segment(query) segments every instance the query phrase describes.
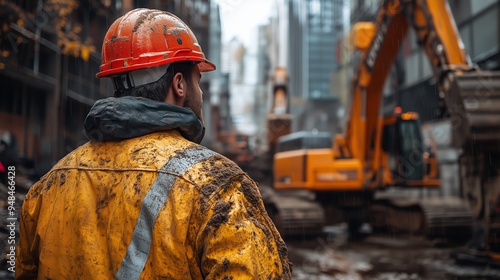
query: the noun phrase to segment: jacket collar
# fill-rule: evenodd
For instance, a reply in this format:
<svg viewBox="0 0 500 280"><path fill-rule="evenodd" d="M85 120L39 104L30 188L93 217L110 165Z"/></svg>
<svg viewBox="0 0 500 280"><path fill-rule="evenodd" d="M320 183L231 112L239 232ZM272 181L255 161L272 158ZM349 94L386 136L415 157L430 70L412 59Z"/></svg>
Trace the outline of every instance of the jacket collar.
<svg viewBox="0 0 500 280"><path fill-rule="evenodd" d="M91 109L84 122L85 133L89 139L98 141L121 140L132 138L159 131L166 131L176 129L180 131L181 135L187 139L196 143L200 143L203 138L205 130L203 124L197 117L192 110L158 101L137 97L126 96L117 98L113 97L98 100Z"/></svg>

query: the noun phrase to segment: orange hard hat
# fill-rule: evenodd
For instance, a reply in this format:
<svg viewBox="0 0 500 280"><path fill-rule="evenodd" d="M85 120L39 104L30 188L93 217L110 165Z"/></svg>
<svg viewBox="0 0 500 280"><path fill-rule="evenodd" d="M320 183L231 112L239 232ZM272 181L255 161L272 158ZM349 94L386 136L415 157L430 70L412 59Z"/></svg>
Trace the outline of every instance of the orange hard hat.
<svg viewBox="0 0 500 280"><path fill-rule="evenodd" d="M140 8L132 10L116 20L109 28L104 39L102 49L102 63L100 67L100 72L96 74L96 78L110 77L142 69L147 70L150 74L156 71L149 71L148 68L155 68L160 65L162 69L171 63L181 61L191 61L196 62L200 72L214 71L216 67L213 63L207 60L195 36L191 30L183 21L173 14L164 11Z"/></svg>

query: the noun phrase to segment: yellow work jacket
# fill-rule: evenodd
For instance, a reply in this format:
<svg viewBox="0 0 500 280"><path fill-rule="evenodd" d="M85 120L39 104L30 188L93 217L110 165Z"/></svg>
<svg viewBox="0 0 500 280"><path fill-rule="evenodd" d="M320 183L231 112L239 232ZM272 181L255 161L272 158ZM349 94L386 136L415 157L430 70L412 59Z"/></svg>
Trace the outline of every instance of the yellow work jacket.
<svg viewBox="0 0 500 280"><path fill-rule="evenodd" d="M69 154L61 160L31 188L24 201L20 221L20 232L16 263L16 279L252 279L289 279L291 275L286 246L266 212L256 183L232 161L206 148L186 139L176 129L152 133L128 139L108 141L90 141Z"/></svg>

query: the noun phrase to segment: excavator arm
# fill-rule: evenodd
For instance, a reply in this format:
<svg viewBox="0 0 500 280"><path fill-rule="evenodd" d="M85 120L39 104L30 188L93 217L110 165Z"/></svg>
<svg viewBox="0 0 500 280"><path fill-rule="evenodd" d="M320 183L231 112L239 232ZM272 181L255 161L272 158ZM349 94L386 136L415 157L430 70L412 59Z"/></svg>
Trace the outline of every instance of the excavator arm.
<svg viewBox="0 0 500 280"><path fill-rule="evenodd" d="M481 70L472 64L461 40L447 2L443 0L387 0L382 5L375 26L368 23L357 23L355 45L364 52L356 76L353 80L353 97L349 120L345 135L348 148L355 158L362 158L366 163L375 162L371 167L373 173L379 167L373 159L375 151L374 144L381 133L377 128L377 122L380 112L383 88L389 71L409 28L413 29L430 62L437 84L439 95L445 105L442 109L445 116L451 119L453 131L453 144L455 148L461 148L469 141L479 141L493 146L500 137L500 126L498 110L500 109L499 87L500 83L500 74Z"/></svg>
<svg viewBox="0 0 500 280"><path fill-rule="evenodd" d="M334 206L342 210L352 232L356 231L366 216L375 192L391 186L412 187L438 186L436 159L426 158L427 153L422 143L421 131L416 120L399 115L386 118L381 114L384 86L389 72L410 28L414 31L431 64L442 104L443 117L451 123L454 147L464 149L466 162L468 157L476 159L474 152L481 152L480 164L467 164L462 173L476 183L463 187L473 190L484 189L485 174L499 174L500 170L481 168L488 164L485 159L492 155L499 157L498 150L500 123L500 95L498 74L481 70L472 64L464 48L446 0L384 0L375 23L359 23L355 25L354 43L362 55L352 81L351 105L346 130L343 135L335 135L332 147L311 148L304 145L294 150L279 150L274 157L274 188L279 189L307 189L317 192L317 199L326 207ZM400 209L408 212L409 218L417 211L422 217L422 224L417 226L424 232L440 231L444 227L451 229L470 228L472 217L466 203L461 200L456 203L418 203L410 204L399 203ZM394 138L387 140L391 128ZM393 169L395 160L399 166ZM416 172L400 172L412 169Z"/></svg>
<svg viewBox="0 0 500 280"><path fill-rule="evenodd" d="M382 97L382 92L387 75L394 61L396 55L401 43L405 38L408 27L408 20L402 12L402 6L398 1L394 2L388 0L380 11L377 21L376 26L369 23L357 24L358 29L355 34L357 47L364 51L357 70L357 74L353 81L353 86L351 108L345 135L348 148L353 157L361 159L366 163L371 161L373 154L373 147L376 138L381 136L377 133L377 128Z"/></svg>
<svg viewBox="0 0 500 280"><path fill-rule="evenodd" d="M477 246L487 250L500 261L500 244L494 237L500 233L500 224L496 217L500 216L500 167L497 160L500 156L500 73L482 70L472 63L464 47L446 0L385 0L382 5L375 24L359 23L355 26L355 46L362 51L363 55L353 80L353 99L347 129L345 135L347 149L364 164L365 174L375 174L384 162L376 160L380 153L376 145L381 138L382 131L378 125L383 88L388 72L393 64L396 55L409 28L413 29L420 45L428 57L433 72L442 106L442 120L447 121L451 130L453 147L463 152L460 161L461 177L461 191L469 201L474 219L486 221L485 237L481 239L482 244Z"/></svg>
<svg viewBox="0 0 500 280"><path fill-rule="evenodd" d="M424 1L406 1L406 6L414 29L431 63L440 95L444 98L446 106L445 115L451 119L453 124L453 145L457 148L461 148L471 141L489 146L500 139L500 126L498 109L500 109L499 89L500 77L498 72L484 71L473 65L465 50L446 1L437 1L428 0Z"/></svg>

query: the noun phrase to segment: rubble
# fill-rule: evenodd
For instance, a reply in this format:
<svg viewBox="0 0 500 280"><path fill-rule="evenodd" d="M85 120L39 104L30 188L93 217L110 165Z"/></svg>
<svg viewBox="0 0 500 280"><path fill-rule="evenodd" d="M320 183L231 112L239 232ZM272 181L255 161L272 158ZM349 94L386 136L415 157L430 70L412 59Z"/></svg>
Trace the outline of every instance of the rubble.
<svg viewBox="0 0 500 280"><path fill-rule="evenodd" d="M438 279L448 280L467 279L486 280L493 279L500 279L500 269L482 266L469 266L456 263L450 255L460 244L442 243L416 236L406 235L374 234L356 242L347 241L345 237L347 229L341 226L327 228L322 236L308 239L301 238L297 239L286 238L290 259L293 264L293 279L312 280L320 279L337 280L415 280Z"/></svg>

